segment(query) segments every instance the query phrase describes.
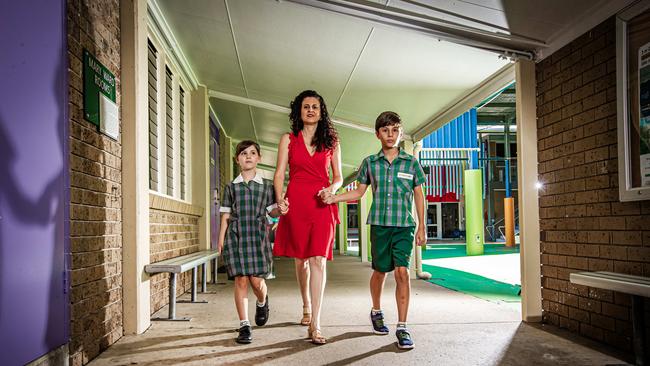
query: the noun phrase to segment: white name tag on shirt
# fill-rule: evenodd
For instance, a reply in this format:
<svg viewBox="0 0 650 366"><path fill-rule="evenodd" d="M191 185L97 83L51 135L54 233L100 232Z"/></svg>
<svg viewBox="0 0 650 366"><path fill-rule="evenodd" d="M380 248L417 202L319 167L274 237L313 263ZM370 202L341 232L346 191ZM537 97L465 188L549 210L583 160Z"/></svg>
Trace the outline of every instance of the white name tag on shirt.
<svg viewBox="0 0 650 366"><path fill-rule="evenodd" d="M398 172L398 178L404 179L411 180L413 179L413 175L411 174L400 172Z"/></svg>

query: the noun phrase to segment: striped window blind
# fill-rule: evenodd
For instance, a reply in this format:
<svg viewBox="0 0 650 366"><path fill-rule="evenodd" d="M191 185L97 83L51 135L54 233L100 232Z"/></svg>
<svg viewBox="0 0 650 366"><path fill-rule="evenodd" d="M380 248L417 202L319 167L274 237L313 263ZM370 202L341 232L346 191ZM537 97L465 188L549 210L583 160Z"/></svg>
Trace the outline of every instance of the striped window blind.
<svg viewBox="0 0 650 366"><path fill-rule="evenodd" d="M179 119L180 152L180 198L185 201L186 195L185 156L185 93L182 87L179 87L179 106L180 110Z"/></svg>
<svg viewBox="0 0 650 366"><path fill-rule="evenodd" d="M152 190L158 190L158 132L157 109L158 105L157 100L157 59L158 55L156 49L152 43L148 40L148 112L149 134L149 188Z"/></svg>
<svg viewBox="0 0 650 366"><path fill-rule="evenodd" d="M173 75L170 69L166 65L166 106L165 110L166 118L166 158L167 156L166 167L167 195L172 196L174 195L173 178L174 153L173 122L173 102L172 83Z"/></svg>

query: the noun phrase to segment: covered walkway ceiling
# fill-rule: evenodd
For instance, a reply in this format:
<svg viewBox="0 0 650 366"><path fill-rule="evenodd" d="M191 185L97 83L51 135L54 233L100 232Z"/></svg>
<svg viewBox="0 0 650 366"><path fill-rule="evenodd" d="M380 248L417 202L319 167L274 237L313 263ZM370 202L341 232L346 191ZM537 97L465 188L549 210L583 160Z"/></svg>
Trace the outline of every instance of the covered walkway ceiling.
<svg viewBox="0 0 650 366"><path fill-rule="evenodd" d="M314 89L323 95L340 134L343 154L344 176L352 175L361 158L379 149L373 134L374 119L383 110L394 110L403 117L406 134L419 139L457 115L459 109L470 107L467 97L474 95L475 103L511 82L514 77L513 65L502 54L528 55L543 49L576 19L605 3L588 0L545 0L478 0L456 1L430 0L380 0L296 0L292 1L262 0L155 0L150 4L171 30L198 83L206 85L210 92L210 105L228 135L235 140L254 138L264 146L266 155L273 151L282 134L288 131L288 103L303 89ZM274 164L275 156L266 156L265 164Z"/></svg>

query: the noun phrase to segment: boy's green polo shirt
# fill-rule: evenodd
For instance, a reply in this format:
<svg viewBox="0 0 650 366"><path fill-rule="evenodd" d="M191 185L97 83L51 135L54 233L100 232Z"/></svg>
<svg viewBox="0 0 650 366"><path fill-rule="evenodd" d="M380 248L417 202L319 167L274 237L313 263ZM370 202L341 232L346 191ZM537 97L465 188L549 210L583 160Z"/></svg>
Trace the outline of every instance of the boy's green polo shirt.
<svg viewBox="0 0 650 366"><path fill-rule="evenodd" d="M370 225L395 226L416 226L412 213L413 192L414 188L424 183L426 179L422 168L418 161L401 149L391 165L386 158L382 149L378 153L365 158L358 173L357 180L360 184L372 185L373 201L366 223Z"/></svg>

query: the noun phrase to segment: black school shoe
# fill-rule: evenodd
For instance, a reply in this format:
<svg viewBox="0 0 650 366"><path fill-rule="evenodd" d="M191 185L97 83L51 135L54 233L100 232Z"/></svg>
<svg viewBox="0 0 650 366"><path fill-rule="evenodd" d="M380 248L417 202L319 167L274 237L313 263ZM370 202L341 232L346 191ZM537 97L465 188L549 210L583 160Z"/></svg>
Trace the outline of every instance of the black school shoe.
<svg viewBox="0 0 650 366"><path fill-rule="evenodd" d="M251 326L247 325L246 325L239 328L239 334L237 338L236 337L236 342L242 344L248 344L252 342L252 330Z"/></svg>
<svg viewBox="0 0 650 366"><path fill-rule="evenodd" d="M269 304L268 293L265 299L265 305L260 307L256 305L255 322L257 326L262 326L266 324L269 318Z"/></svg>

